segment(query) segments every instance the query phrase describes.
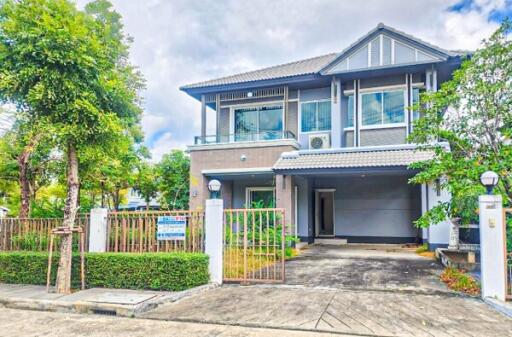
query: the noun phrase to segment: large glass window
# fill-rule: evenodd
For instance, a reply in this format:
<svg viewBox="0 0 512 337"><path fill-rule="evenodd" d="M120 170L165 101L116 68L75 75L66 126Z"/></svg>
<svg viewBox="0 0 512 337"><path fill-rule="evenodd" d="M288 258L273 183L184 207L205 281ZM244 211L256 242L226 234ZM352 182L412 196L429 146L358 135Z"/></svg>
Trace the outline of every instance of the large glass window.
<svg viewBox="0 0 512 337"><path fill-rule="evenodd" d="M302 132L322 131L326 131L331 130L331 101L330 100L326 101L319 101L303 103L301 105L301 128Z"/></svg>
<svg viewBox="0 0 512 337"><path fill-rule="evenodd" d="M346 108L347 113L346 120L346 127L353 127L354 125L354 95L349 95L348 97L347 110Z"/></svg>
<svg viewBox="0 0 512 337"><path fill-rule="evenodd" d="M362 125L367 126L383 124L388 124L403 123L405 119L404 90L395 90L389 91L366 93L361 95L362 115Z"/></svg>
<svg viewBox="0 0 512 337"><path fill-rule="evenodd" d="M239 108L234 110L234 122L235 140L238 141L261 140L280 139L283 127L283 110L281 105L276 105L274 106L267 106L244 108Z"/></svg>

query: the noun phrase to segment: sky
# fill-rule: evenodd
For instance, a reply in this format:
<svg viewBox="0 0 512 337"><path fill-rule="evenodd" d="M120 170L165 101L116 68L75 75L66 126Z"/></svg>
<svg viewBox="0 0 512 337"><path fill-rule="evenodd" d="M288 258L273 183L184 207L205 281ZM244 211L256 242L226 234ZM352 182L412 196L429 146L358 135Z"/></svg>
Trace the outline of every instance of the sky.
<svg viewBox="0 0 512 337"><path fill-rule="evenodd" d="M372 29L380 22L447 49L476 50L484 39L498 28L500 21L507 16L512 17L512 0L368 0L362 1L344 0L183 0L111 0L116 10L122 15L126 31L133 39L130 57L134 65L139 67L147 82L147 88L142 94L144 101L144 113L142 121L146 145L150 148L154 161L158 161L162 155L176 148L185 149L200 132L200 103L178 89L182 85L334 52L339 52ZM78 6L83 7L87 0L78 0ZM214 132L213 123L209 124L209 133Z"/></svg>

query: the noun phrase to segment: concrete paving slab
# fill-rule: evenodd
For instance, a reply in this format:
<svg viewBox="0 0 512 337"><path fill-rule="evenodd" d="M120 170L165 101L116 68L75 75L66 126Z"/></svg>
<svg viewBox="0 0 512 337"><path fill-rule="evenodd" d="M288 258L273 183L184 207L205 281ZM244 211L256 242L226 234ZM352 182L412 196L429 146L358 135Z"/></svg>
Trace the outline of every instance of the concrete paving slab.
<svg viewBox="0 0 512 337"><path fill-rule="evenodd" d="M395 245L349 245L345 246L313 245L302 252L301 256L286 262L286 283L290 285L301 285L309 287L315 287L386 290L396 290L427 293L444 292L452 292L439 280L439 276L443 269L441 265L435 260L416 255L411 249L403 249Z"/></svg>
<svg viewBox="0 0 512 337"><path fill-rule="evenodd" d="M355 334L375 336L512 336L512 320L491 308L479 299L449 294L434 294L408 293L397 291L380 291L332 289L285 286L224 286L195 296L189 297L177 302L167 304L136 316L149 319L216 324L223 324L252 327L346 334Z"/></svg>
<svg viewBox="0 0 512 337"><path fill-rule="evenodd" d="M71 302L82 301L100 303L105 303L127 305L135 305L159 296L168 296L174 293L165 291L159 292L145 291L141 291L122 289L109 289L93 288L77 292L63 297L62 300Z"/></svg>

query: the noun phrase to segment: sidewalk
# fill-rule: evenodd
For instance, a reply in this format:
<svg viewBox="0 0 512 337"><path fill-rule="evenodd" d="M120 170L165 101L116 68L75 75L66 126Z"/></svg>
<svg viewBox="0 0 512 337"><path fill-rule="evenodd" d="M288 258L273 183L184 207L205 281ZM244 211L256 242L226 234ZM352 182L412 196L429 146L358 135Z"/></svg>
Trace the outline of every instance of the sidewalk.
<svg viewBox="0 0 512 337"><path fill-rule="evenodd" d="M114 289L94 288L76 292L68 295L64 295L55 293L48 293L45 286L4 284L0 283L0 307L16 309L38 310L45 311L102 314L116 316L132 317L137 314L153 309L161 304L173 302L188 296L216 287L215 285L210 284L178 292L142 291L122 289Z"/></svg>

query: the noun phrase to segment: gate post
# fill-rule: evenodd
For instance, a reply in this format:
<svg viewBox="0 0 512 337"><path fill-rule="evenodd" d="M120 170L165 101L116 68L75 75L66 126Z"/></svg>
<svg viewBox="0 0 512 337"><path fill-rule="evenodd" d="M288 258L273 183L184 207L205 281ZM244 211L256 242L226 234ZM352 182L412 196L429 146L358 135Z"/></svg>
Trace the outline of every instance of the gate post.
<svg viewBox="0 0 512 337"><path fill-rule="evenodd" d="M223 278L223 232L224 234L223 225L223 199L206 199L205 216L205 252L209 257L209 263L210 281L218 284L222 284Z"/></svg>
<svg viewBox="0 0 512 337"><path fill-rule="evenodd" d="M503 215L502 198L500 195L481 195L479 198L480 220L479 226L480 232L481 275L482 287L481 294L482 298L491 297L504 301L506 296L506 253L505 230L505 220Z"/></svg>
<svg viewBox="0 0 512 337"><path fill-rule="evenodd" d="M105 208L95 208L90 210L89 242L89 252L106 252L107 248L107 222L108 210Z"/></svg>

